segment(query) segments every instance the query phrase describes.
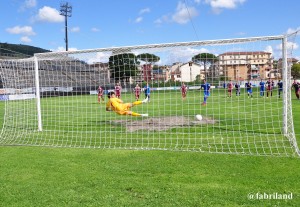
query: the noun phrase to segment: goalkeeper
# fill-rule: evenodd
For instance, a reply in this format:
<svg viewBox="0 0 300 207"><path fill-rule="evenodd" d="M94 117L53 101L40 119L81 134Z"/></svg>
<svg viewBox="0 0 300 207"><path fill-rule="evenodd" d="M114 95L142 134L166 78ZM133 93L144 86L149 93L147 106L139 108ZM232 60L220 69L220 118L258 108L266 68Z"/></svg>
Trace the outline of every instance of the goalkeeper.
<svg viewBox="0 0 300 207"><path fill-rule="evenodd" d="M106 111L113 111L120 115L124 115L139 116L147 117L149 115L147 114L141 114L133 112L129 110L130 108L136 105L139 105L148 101L148 98L142 101L136 101L132 103L123 103L123 101L121 99L117 98L116 97L115 93L112 91L108 93L108 96L109 100L106 105Z"/></svg>

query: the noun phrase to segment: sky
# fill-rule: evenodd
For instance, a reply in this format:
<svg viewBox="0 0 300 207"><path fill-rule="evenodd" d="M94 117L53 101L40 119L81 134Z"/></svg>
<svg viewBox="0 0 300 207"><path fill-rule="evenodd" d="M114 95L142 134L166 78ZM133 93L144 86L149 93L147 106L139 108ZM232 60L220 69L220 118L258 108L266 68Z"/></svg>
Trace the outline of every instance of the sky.
<svg viewBox="0 0 300 207"><path fill-rule="evenodd" d="M72 6L72 15L68 19L68 41L69 50L75 50L127 46L166 43L236 38L279 35L289 33L300 29L299 12L300 0L180 0L70 0L66 1L54 0L0 0L1 11L0 16L1 21L0 28L0 42L6 43L30 45L54 51L65 50L65 19L60 14L60 5L66 2ZM295 51L295 56L300 58L298 37L290 43Z"/></svg>

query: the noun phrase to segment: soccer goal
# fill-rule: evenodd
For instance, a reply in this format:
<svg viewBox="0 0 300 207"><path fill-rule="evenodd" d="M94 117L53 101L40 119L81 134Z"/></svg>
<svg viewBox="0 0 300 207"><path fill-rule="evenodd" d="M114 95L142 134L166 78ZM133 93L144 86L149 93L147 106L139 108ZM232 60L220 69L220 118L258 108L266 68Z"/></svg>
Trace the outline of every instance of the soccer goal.
<svg viewBox="0 0 300 207"><path fill-rule="evenodd" d="M284 156L299 156L299 150L295 135L292 115L290 61L292 57L292 50L289 46L291 36L272 36L188 42L94 49L64 52L40 53L29 59L0 60L0 87L1 109L3 125L0 140L0 145L23 145L61 147L96 148L193 151L215 153ZM111 95L117 103L108 103L107 95Z"/></svg>

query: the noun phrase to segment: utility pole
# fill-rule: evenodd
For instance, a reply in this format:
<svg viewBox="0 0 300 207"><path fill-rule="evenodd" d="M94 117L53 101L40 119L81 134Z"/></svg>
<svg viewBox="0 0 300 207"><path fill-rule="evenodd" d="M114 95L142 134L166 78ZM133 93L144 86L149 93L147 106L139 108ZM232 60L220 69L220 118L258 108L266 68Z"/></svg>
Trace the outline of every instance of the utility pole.
<svg viewBox="0 0 300 207"><path fill-rule="evenodd" d="M60 15L64 16L65 18L65 39L66 47L66 51L68 51L68 27L67 18L70 17L71 17L72 13L72 7L67 1L66 3L62 3L60 6Z"/></svg>

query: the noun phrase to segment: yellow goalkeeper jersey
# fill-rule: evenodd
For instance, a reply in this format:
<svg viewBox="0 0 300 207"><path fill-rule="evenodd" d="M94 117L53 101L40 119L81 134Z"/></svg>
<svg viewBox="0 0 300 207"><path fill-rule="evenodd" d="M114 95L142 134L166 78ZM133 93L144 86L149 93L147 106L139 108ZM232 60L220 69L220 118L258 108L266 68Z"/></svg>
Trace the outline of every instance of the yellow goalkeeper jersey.
<svg viewBox="0 0 300 207"><path fill-rule="evenodd" d="M110 98L106 105L107 110L108 109L112 109L110 110L114 111L119 114L123 114L130 108L130 104L129 103L125 103L125 105L122 100L118 98Z"/></svg>

